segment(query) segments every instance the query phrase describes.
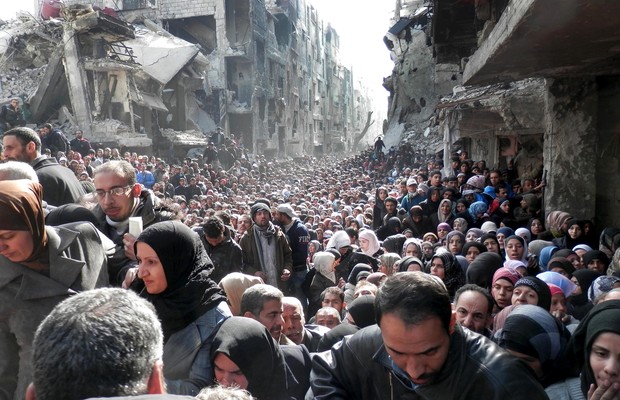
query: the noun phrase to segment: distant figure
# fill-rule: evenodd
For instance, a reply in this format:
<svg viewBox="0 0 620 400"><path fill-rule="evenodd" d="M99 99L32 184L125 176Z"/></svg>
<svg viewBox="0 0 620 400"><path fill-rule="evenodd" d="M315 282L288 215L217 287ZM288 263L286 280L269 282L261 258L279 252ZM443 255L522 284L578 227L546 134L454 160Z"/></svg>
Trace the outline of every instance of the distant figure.
<svg viewBox="0 0 620 400"><path fill-rule="evenodd" d="M53 127L51 123L47 123L43 125L41 132L42 132L41 138L43 149L50 149L52 157L57 157L57 152L62 152L66 155L70 148L70 144L68 140L64 134L60 129Z"/></svg>
<svg viewBox="0 0 620 400"><path fill-rule="evenodd" d="M15 98L10 101L10 103L3 106L0 110L0 134L4 133L4 131L17 127L25 126L25 122L22 109L19 104L19 100Z"/></svg>
<svg viewBox="0 0 620 400"><path fill-rule="evenodd" d="M380 153L382 152L384 148L386 148L384 141L383 141L381 136L380 136L375 140L374 147L375 156L378 158Z"/></svg>
<svg viewBox="0 0 620 400"><path fill-rule="evenodd" d="M90 150L92 150L92 147L89 141L83 137L83 130L76 130L74 134L75 134L75 138L70 141L70 145L71 149L79 153L84 157L88 155Z"/></svg>

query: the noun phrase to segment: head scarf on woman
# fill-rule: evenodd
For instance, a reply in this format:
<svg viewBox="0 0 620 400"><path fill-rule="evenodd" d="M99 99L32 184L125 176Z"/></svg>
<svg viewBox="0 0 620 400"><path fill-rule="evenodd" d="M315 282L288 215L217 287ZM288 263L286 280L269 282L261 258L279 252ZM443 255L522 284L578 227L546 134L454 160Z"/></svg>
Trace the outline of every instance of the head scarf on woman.
<svg viewBox="0 0 620 400"><path fill-rule="evenodd" d="M488 205L485 202L481 201L477 201L473 203L469 207L468 211L470 216L474 222L475 223L476 223L482 214L486 213L488 209Z"/></svg>
<svg viewBox="0 0 620 400"><path fill-rule="evenodd" d="M518 260L524 262L527 266L528 262L528 245L525 239L520 236L514 235L507 237L504 240L504 247L506 254L505 259L507 260L511 260L508 250L508 242L512 240L516 240L520 242L523 248L523 253L521 258L522 259Z"/></svg>
<svg viewBox="0 0 620 400"><path fill-rule="evenodd" d="M569 220L573 218L569 213L562 211L551 211L547 217L546 224L547 227L552 234L555 238L561 237L564 232L563 229L563 225Z"/></svg>
<svg viewBox="0 0 620 400"><path fill-rule="evenodd" d="M574 358L574 360L581 369L581 387L585 397L591 385L597 383L590 364L590 354L594 341L601 333L610 332L620 335L620 300L609 300L594 306L580 323L574 332L569 345L570 353Z"/></svg>
<svg viewBox="0 0 620 400"><path fill-rule="evenodd" d="M530 276L520 278L515 285L515 289L521 286L526 286L535 291L538 295L538 299L537 306L541 307L548 312L550 310L551 302L551 293L549 288L547 284L540 279L536 277Z"/></svg>
<svg viewBox="0 0 620 400"><path fill-rule="evenodd" d="M365 229L360 231L359 232L359 238L368 240L369 243L367 251L361 251L368 256L371 257L380 250L380 246L379 241L377 237L373 231L369 229Z"/></svg>
<svg viewBox="0 0 620 400"><path fill-rule="evenodd" d="M242 296L245 290L255 285L264 283L260 277L245 274L238 272L233 272L228 274L219 282L219 286L223 289L227 297L230 309L233 315L240 316L240 305Z"/></svg>
<svg viewBox="0 0 620 400"><path fill-rule="evenodd" d="M502 259L499 254L490 252L484 252L477 256L475 260L468 267L466 274L467 279L466 282L475 284L490 291L493 283L493 276L498 269L502 267ZM478 242L469 242L473 244Z"/></svg>
<svg viewBox="0 0 620 400"><path fill-rule="evenodd" d="M453 298L455 293L461 286L465 284L465 276L463 270L453 254L446 252L442 252L434 255L431 259L431 264L433 259L438 258L442 260L444 268L444 276L443 281L449 293L451 299Z"/></svg>
<svg viewBox="0 0 620 400"><path fill-rule="evenodd" d="M48 240L45 228L45 222L42 207L42 188L40 184L25 180L14 180L12 181L0 181L0 230L28 231L32 235L33 243L33 251L26 259L19 262L27 263L37 261L47 264L49 261L46 259L42 259L45 255Z"/></svg>
<svg viewBox="0 0 620 400"><path fill-rule="evenodd" d="M214 360L218 353L224 354L239 367L248 382L247 389L251 395L259 400L287 399L287 373L283 354L278 345L264 326L254 319L242 317L231 317L223 322L214 337L211 347L211 359Z"/></svg>
<svg viewBox="0 0 620 400"><path fill-rule="evenodd" d="M452 201L448 199L442 199L439 204L439 206L437 212L438 219L439 223L448 221L452 216L452 212L451 212L447 215L443 214L441 208L441 206L446 202L449 206L451 211L452 209Z"/></svg>
<svg viewBox="0 0 620 400"><path fill-rule="evenodd" d="M317 273L319 273L328 279L335 284L336 282L336 278L335 273L333 268L333 264L335 260L335 256L329 252L317 252L314 257L314 267Z"/></svg>
<svg viewBox="0 0 620 400"><path fill-rule="evenodd" d="M137 243L144 243L150 246L156 253L162 265L167 283L166 289L158 294L149 294L146 290L142 280L133 281L132 288L153 304L162 323L165 341L174 333L180 330L226 299L225 292L209 277L214 267L206 252L198 235L185 225L176 221L166 221L157 223L146 228L138 237L134 245L134 250L138 258Z"/></svg>

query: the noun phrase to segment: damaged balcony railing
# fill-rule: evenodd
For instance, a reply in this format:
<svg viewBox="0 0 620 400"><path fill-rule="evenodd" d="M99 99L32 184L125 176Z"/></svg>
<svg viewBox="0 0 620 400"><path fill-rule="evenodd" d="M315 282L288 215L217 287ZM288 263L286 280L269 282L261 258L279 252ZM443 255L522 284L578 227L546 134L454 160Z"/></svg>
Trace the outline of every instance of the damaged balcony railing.
<svg viewBox="0 0 620 400"><path fill-rule="evenodd" d="M134 64L138 64L134 55L133 49L129 47L122 42L108 43L107 41L105 44L105 48L110 58L116 60Z"/></svg>

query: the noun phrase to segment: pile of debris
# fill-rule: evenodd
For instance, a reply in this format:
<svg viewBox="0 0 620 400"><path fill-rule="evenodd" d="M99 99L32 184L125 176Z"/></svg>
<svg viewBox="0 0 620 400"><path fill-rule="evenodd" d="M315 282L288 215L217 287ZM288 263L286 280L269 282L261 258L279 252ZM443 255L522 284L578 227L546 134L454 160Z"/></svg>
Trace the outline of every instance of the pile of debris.
<svg viewBox="0 0 620 400"><path fill-rule="evenodd" d="M0 75L0 105L7 102L14 98L19 98L23 101L36 91L42 79L46 66L41 66L43 67L28 69L13 69Z"/></svg>

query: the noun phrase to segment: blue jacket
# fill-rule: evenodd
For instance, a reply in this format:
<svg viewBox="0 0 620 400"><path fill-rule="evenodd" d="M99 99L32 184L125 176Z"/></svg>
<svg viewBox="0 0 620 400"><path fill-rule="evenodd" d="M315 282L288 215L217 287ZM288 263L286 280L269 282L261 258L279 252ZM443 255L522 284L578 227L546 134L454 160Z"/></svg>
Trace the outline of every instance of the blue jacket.
<svg viewBox="0 0 620 400"><path fill-rule="evenodd" d="M299 219L295 219L291 227L285 234L291 248L292 254L293 268L306 265L306 261L308 254L308 245L310 241L310 236L307 228L303 225Z"/></svg>

